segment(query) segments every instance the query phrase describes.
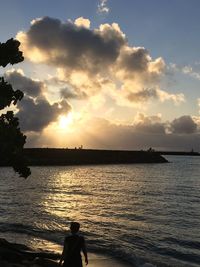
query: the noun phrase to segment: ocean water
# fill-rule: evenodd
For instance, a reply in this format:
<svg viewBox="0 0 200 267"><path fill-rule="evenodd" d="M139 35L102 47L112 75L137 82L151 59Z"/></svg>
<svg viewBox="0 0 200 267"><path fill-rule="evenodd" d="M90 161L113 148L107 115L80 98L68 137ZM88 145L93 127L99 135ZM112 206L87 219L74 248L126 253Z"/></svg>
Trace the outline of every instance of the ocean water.
<svg viewBox="0 0 200 267"><path fill-rule="evenodd" d="M156 266L191 267L200 265L200 157L166 156L170 163L164 164L146 164L58 167L32 167L32 175L26 180L20 178L9 168L0 168L0 236L12 241L26 244L33 247L54 250L60 250L64 237L68 230L69 222L74 220L80 222L82 226L82 232L86 238L89 251L107 254L140 267L145 263L151 263Z"/></svg>

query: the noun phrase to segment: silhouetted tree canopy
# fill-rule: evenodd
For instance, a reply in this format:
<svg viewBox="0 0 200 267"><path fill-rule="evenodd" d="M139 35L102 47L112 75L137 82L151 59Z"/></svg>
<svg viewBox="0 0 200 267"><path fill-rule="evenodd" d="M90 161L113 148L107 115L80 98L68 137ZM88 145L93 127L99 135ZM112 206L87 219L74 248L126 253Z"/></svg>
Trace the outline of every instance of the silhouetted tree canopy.
<svg viewBox="0 0 200 267"><path fill-rule="evenodd" d="M0 115L0 152L1 162L11 165L14 169L17 172L23 177L27 178L31 174L30 170L27 166L23 153L23 148L26 141L26 136L20 131L18 118L15 117L13 111L6 111L8 113ZM24 59L23 55L21 51L19 51L20 42L12 38L5 43L0 43L0 66L4 67L10 64L15 64L23 61ZM0 77L0 110L10 106L12 104L16 105L17 101L20 101L23 97L23 93L19 90L14 91L11 84L6 82L3 77Z"/></svg>

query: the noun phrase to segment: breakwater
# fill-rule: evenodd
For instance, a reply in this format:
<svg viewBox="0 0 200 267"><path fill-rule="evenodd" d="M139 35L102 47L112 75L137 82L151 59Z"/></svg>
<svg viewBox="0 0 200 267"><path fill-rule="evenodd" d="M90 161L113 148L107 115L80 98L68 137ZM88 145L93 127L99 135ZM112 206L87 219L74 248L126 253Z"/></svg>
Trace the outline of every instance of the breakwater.
<svg viewBox="0 0 200 267"><path fill-rule="evenodd" d="M134 151L112 150L104 150L82 149L66 149L44 148L27 148L24 152L27 159L29 165L36 166L40 166L51 165L55 166L76 165L99 164L120 164L143 163L164 163L168 161L159 154L154 152L142 151Z"/></svg>

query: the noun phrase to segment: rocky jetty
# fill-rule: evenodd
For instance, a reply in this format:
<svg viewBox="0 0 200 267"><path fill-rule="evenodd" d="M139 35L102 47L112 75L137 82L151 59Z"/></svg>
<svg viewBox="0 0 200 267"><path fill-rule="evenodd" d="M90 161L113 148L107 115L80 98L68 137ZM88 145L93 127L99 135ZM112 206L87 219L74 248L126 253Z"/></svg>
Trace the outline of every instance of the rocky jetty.
<svg viewBox="0 0 200 267"><path fill-rule="evenodd" d="M21 244L11 243L4 239L0 239L0 266L3 267L58 267L58 263L60 258L60 254L54 254L52 253L39 250L40 251L35 251L32 249L26 246Z"/></svg>
<svg viewBox="0 0 200 267"><path fill-rule="evenodd" d="M146 163L164 163L169 162L164 158L160 154L153 151L136 151L114 150L105 150L83 149L66 149L44 148L27 148L24 152L28 162L28 165L37 166L45 166L53 165L51 166L79 165L102 164L123 164Z"/></svg>

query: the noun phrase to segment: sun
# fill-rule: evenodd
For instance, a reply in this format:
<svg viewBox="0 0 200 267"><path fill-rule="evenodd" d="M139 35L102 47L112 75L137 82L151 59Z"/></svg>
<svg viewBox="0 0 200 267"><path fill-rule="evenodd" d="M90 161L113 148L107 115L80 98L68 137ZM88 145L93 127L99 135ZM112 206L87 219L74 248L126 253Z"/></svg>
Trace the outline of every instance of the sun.
<svg viewBox="0 0 200 267"><path fill-rule="evenodd" d="M58 124L59 128L64 129L66 129L71 123L72 125L73 119L72 113L67 114L69 115L60 115L59 117Z"/></svg>

